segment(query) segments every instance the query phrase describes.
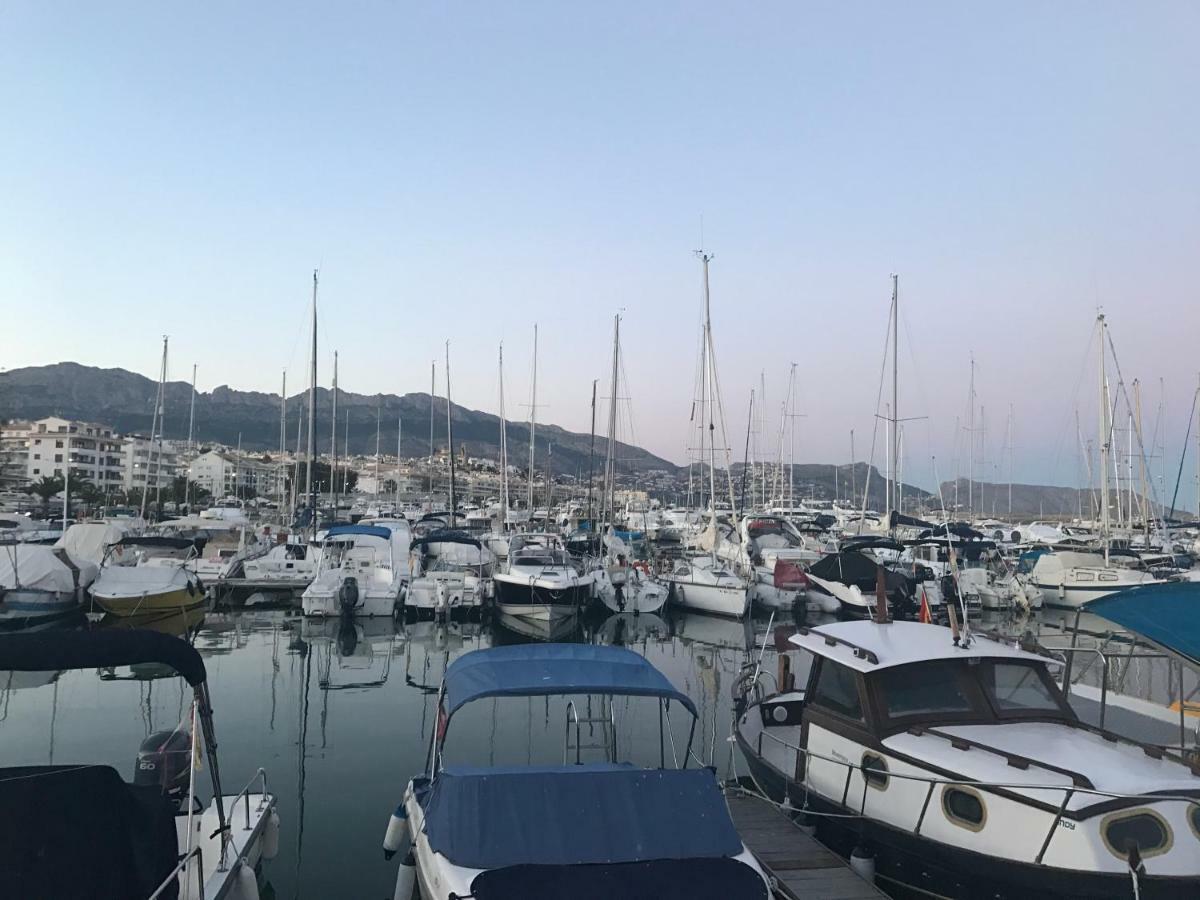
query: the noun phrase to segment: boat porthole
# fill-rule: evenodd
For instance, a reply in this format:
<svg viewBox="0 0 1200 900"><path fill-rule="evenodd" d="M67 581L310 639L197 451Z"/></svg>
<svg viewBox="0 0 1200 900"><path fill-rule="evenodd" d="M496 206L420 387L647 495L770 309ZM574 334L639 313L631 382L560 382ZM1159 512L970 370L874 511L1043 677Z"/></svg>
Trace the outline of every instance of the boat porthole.
<svg viewBox="0 0 1200 900"><path fill-rule="evenodd" d="M867 786L883 791L887 789L889 782L887 761L882 757L872 752L864 752L861 761L861 769L864 780Z"/></svg>
<svg viewBox="0 0 1200 900"><path fill-rule="evenodd" d="M982 796L975 790L959 786L945 786L942 795L942 805L944 814L952 823L972 831L978 832L982 830L986 822L986 810Z"/></svg>
<svg viewBox="0 0 1200 900"><path fill-rule="evenodd" d="M1111 813L1102 820L1100 829L1105 845L1113 855L1123 860L1127 859L1130 846L1136 843L1140 857L1145 858L1162 854L1171 848L1173 841L1170 825L1159 813L1148 809L1138 809ZM1196 828L1197 813L1193 811L1190 819Z"/></svg>
<svg viewBox="0 0 1200 900"><path fill-rule="evenodd" d="M1188 816L1189 823L1195 835L1200 839L1200 803L1192 803Z"/></svg>

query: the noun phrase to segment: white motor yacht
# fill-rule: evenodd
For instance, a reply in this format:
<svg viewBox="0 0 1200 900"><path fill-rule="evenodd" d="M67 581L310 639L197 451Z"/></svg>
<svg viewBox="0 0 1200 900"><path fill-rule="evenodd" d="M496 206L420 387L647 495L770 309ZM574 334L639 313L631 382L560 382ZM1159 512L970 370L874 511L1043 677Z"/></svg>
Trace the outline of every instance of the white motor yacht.
<svg viewBox="0 0 1200 900"><path fill-rule="evenodd" d="M326 531L321 547L321 556L315 577L302 594L302 608L305 616L391 616L395 613L407 575L408 530L393 530L383 525L336 525Z"/></svg>
<svg viewBox="0 0 1200 900"><path fill-rule="evenodd" d="M496 608L501 614L550 628L576 616L586 603L591 591L592 576L580 574L575 568L558 535L543 533L516 534L511 539L506 569L493 575Z"/></svg>

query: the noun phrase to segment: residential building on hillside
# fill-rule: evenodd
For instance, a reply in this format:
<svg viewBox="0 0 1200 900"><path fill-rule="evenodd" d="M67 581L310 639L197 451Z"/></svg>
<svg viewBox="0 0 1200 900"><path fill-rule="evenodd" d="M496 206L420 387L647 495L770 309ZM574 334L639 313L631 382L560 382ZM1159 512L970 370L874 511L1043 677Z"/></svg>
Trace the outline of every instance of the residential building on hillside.
<svg viewBox="0 0 1200 900"><path fill-rule="evenodd" d="M169 486L175 477L181 474L180 442L172 441L154 442L148 435L126 435L124 439L122 466L122 483L125 490L140 490L148 487L152 489Z"/></svg>
<svg viewBox="0 0 1200 900"><path fill-rule="evenodd" d="M29 437L33 426L31 422L14 420L0 425L0 490L15 490L28 483Z"/></svg>
<svg viewBox="0 0 1200 900"><path fill-rule="evenodd" d="M123 466L122 439L108 426L53 417L48 417L33 422L29 431L26 469L28 481L35 481L43 477L65 477L68 468L72 479L86 479L106 493L121 489L123 482Z"/></svg>
<svg viewBox="0 0 1200 900"><path fill-rule="evenodd" d="M228 496L268 496L277 493L281 473L278 465L245 455L213 450L199 455L192 461L188 469L188 478L217 498Z"/></svg>

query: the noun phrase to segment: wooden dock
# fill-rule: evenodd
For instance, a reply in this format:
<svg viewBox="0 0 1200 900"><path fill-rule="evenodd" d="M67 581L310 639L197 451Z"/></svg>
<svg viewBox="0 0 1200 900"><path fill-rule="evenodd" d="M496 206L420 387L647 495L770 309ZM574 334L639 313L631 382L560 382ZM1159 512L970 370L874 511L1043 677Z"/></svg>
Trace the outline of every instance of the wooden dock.
<svg viewBox="0 0 1200 900"><path fill-rule="evenodd" d="M731 791L727 798L734 825L746 845L777 883L779 896L793 900L807 900L818 897L824 900L879 900L887 895L854 873L845 861L798 827L778 808L759 798Z"/></svg>

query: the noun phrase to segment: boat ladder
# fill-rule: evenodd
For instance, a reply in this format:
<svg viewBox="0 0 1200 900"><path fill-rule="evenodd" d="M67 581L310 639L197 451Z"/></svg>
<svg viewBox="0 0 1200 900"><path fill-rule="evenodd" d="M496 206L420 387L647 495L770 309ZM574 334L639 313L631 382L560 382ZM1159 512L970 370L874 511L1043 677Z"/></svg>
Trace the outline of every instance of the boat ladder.
<svg viewBox="0 0 1200 900"><path fill-rule="evenodd" d="M575 764L582 764L582 752L587 751L603 751L605 761L616 764L616 732L615 713L611 698L594 698L590 694L586 701L586 708L582 716L574 700L568 701L566 713L563 765L570 764L573 750ZM583 733L584 725L587 729L586 743ZM594 705L599 707L599 715L593 710Z"/></svg>

